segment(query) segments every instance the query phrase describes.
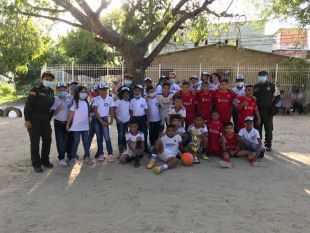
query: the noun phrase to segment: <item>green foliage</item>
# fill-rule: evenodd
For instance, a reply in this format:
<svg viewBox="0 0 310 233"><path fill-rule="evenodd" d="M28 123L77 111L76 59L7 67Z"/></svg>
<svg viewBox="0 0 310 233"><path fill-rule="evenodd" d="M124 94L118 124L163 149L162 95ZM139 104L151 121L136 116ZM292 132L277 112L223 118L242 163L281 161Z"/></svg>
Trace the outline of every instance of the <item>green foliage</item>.
<svg viewBox="0 0 310 233"><path fill-rule="evenodd" d="M7 83L0 83L0 96L6 97L7 96L11 96L16 94L14 88L10 85Z"/></svg>

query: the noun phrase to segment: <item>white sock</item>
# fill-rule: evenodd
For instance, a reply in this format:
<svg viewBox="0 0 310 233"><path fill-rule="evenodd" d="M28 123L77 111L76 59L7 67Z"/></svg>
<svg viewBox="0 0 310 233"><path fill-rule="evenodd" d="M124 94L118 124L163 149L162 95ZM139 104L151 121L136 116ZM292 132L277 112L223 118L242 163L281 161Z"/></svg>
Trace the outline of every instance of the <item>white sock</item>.
<svg viewBox="0 0 310 233"><path fill-rule="evenodd" d="M157 160L157 155L156 154L152 154L151 156L151 160Z"/></svg>
<svg viewBox="0 0 310 233"><path fill-rule="evenodd" d="M167 164L163 164L162 166L163 170L167 170L168 169L168 165Z"/></svg>

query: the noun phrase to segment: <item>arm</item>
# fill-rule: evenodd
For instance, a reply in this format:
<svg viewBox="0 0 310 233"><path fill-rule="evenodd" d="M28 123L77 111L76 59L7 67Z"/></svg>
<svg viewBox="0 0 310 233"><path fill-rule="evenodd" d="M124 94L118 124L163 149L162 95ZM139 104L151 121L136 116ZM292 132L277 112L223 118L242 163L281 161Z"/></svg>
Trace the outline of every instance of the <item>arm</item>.
<svg viewBox="0 0 310 233"><path fill-rule="evenodd" d="M104 122L101 118L98 112L98 106L94 106L92 107L94 114L95 112L95 115L97 119L103 127L106 127L107 126L107 122Z"/></svg>
<svg viewBox="0 0 310 233"><path fill-rule="evenodd" d="M37 92L36 94L35 89L31 89L25 103L24 114L25 122L24 124L27 129L31 128L32 126L31 121L33 108L35 104L35 100L37 97Z"/></svg>
<svg viewBox="0 0 310 233"><path fill-rule="evenodd" d="M115 108L114 107L110 107L110 117L111 115L109 125L112 125L113 123L113 121L115 117Z"/></svg>
<svg viewBox="0 0 310 233"><path fill-rule="evenodd" d="M149 119L149 110L147 109L145 109L145 114L147 119L147 123L146 121L147 124L147 127L150 128Z"/></svg>
<svg viewBox="0 0 310 233"><path fill-rule="evenodd" d="M66 125L66 129L69 133L70 129L70 125L73 119L74 115L74 111L71 111L70 109L68 116Z"/></svg>
<svg viewBox="0 0 310 233"><path fill-rule="evenodd" d="M117 107L114 107L114 118L117 124L118 123L121 121L117 118L116 110L117 112Z"/></svg>
<svg viewBox="0 0 310 233"><path fill-rule="evenodd" d="M253 111L255 111L255 114L257 118L257 120L256 124L259 125L260 125L261 121L260 114L258 108L257 108Z"/></svg>
<svg viewBox="0 0 310 233"><path fill-rule="evenodd" d="M261 138L257 138L259 145L256 152L256 155L260 155L259 154L262 148L262 142Z"/></svg>

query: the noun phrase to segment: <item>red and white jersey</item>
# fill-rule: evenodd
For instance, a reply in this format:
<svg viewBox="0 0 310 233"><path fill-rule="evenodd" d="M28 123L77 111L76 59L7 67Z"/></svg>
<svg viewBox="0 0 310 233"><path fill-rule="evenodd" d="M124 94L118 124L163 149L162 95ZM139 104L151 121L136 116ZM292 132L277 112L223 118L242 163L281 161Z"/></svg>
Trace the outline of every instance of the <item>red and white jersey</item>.
<svg viewBox="0 0 310 233"><path fill-rule="evenodd" d="M229 137L225 134L223 135L224 139L225 147L227 152L234 150L236 150L239 146L239 142L237 138L237 135L238 134L234 133Z"/></svg>

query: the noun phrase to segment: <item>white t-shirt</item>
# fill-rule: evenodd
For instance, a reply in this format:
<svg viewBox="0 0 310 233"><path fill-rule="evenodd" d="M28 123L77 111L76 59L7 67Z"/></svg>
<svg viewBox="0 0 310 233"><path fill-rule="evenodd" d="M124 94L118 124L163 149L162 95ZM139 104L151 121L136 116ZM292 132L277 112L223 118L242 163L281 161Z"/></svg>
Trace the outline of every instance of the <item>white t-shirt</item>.
<svg viewBox="0 0 310 233"><path fill-rule="evenodd" d="M130 116L129 109L130 102L123 99L121 100L120 101L119 99L115 101L116 113L117 118L122 122L125 123L129 121L130 120Z"/></svg>
<svg viewBox="0 0 310 233"><path fill-rule="evenodd" d="M164 124L166 119L168 118L168 113L169 109L172 105L173 101L173 98L174 94L170 94L166 97L162 96L164 95L159 95L158 98L160 107L159 111L160 110L161 123Z"/></svg>
<svg viewBox="0 0 310 233"><path fill-rule="evenodd" d="M162 95L162 85L159 85L157 86L155 91L157 95Z"/></svg>
<svg viewBox="0 0 310 233"><path fill-rule="evenodd" d="M181 115L182 118L186 118L186 110L184 106L181 107L180 111L177 112L174 105L170 107L168 111L168 115L178 114Z"/></svg>
<svg viewBox="0 0 310 233"><path fill-rule="evenodd" d="M159 101L157 97L152 98L148 97L147 100L148 107L149 111L149 121L152 122L156 122L160 121L159 105Z"/></svg>
<svg viewBox="0 0 310 233"><path fill-rule="evenodd" d="M133 113L133 116L144 116L145 114L145 109L148 109L148 106L146 102L145 98L141 97L138 99L135 98L131 99L130 104L130 109Z"/></svg>
<svg viewBox="0 0 310 233"><path fill-rule="evenodd" d="M106 98L104 99L100 96L96 96L98 97L93 98L92 106L97 106L98 108L98 112L101 118L102 117L107 117L109 114L110 108L115 106L115 104L113 98L110 96L106 96Z"/></svg>
<svg viewBox="0 0 310 233"><path fill-rule="evenodd" d="M245 129L247 128L243 128L239 131L238 135L246 140L251 143L258 144L258 140L256 139L260 138L260 135L258 130L254 128L249 132Z"/></svg>
<svg viewBox="0 0 310 233"><path fill-rule="evenodd" d="M185 128L181 126L181 127L178 128L177 131L178 134L181 135L185 133L186 133L186 132Z"/></svg>
<svg viewBox="0 0 310 233"><path fill-rule="evenodd" d="M179 144L182 140L181 136L177 134L175 136L171 138L166 135L162 136L161 139L162 145L163 143L164 151L172 152L170 153L172 154L177 154L179 151Z"/></svg>
<svg viewBox="0 0 310 233"><path fill-rule="evenodd" d="M198 136L200 136L202 134L208 133L208 130L206 125L204 123L203 127L197 128L193 125L195 124L191 124L188 128L188 133L193 134L191 133L195 130L197 130Z"/></svg>
<svg viewBox="0 0 310 233"><path fill-rule="evenodd" d="M54 104L51 109L54 110L56 110L62 104L65 106L56 114L54 118L59 121L67 121L69 111L69 107L72 102L72 99L67 98L67 97L63 99L59 98L60 97L55 97L55 100Z"/></svg>
<svg viewBox="0 0 310 233"><path fill-rule="evenodd" d="M74 112L74 115L70 129L70 131L88 131L89 129L89 115L88 117L89 111L88 106L86 102L86 101L79 100L78 106L79 105L78 110L77 108L75 100L69 110Z"/></svg>
<svg viewBox="0 0 310 233"><path fill-rule="evenodd" d="M136 135L134 135L129 131L125 134L126 142L132 143L136 143L137 139L137 137L141 137L141 141L144 141L144 134L140 131L138 131Z"/></svg>
<svg viewBox="0 0 310 233"><path fill-rule="evenodd" d="M215 90L219 89L219 84L221 83L214 84L216 83L210 83L209 86L209 90Z"/></svg>
<svg viewBox="0 0 310 233"><path fill-rule="evenodd" d="M181 88L181 87L175 83L173 83L170 87L170 94L174 94L182 89Z"/></svg>

